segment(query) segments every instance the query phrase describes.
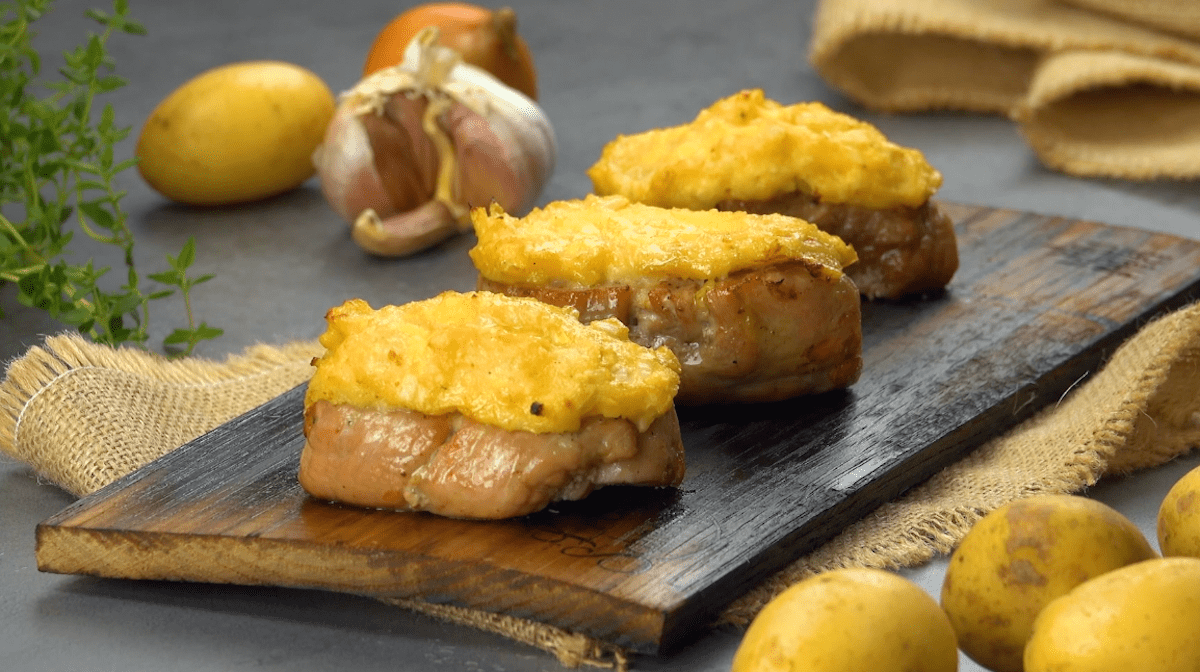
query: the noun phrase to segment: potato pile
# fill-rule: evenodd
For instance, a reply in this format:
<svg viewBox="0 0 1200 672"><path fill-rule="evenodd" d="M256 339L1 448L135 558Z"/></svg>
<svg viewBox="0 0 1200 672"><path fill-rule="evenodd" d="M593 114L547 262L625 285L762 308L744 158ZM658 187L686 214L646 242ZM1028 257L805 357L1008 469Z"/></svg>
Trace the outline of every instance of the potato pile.
<svg viewBox="0 0 1200 672"><path fill-rule="evenodd" d="M939 605L905 578L877 570L833 570L802 581L773 599L751 623L733 661L733 672L804 671L838 672L867 669L881 672L957 670L957 650L993 672L1200 672L1200 467L1181 477L1161 502L1157 522L1158 552L1132 522L1106 504L1076 495L1037 495L1013 501L985 515L964 537L949 559Z"/></svg>
<svg viewBox="0 0 1200 672"><path fill-rule="evenodd" d="M1068 495L1041 495L1014 501L998 508L975 524L950 557L940 599L957 633L960 648L975 661L995 672L1020 672L1023 668L1023 652L1038 613L1050 602L1086 580L1133 563L1159 557L1138 528L1117 511L1097 501L1083 497Z"/></svg>

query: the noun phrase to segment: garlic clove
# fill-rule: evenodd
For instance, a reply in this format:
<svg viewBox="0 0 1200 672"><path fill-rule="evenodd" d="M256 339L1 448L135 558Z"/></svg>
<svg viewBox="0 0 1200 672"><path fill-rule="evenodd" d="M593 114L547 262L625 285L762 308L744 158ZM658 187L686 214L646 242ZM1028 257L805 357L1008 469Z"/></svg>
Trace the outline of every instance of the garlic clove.
<svg viewBox="0 0 1200 672"><path fill-rule="evenodd" d="M486 71L466 63L458 63L449 73L449 79L444 88L451 97L470 108L485 115L495 134L504 146L514 148L508 159L523 183L530 186L530 194L523 207L505 208L509 212L520 212L528 209L549 180L556 163L557 141L553 127L542 108L533 100L521 92L502 83Z"/></svg>
<svg viewBox="0 0 1200 672"><path fill-rule="evenodd" d="M319 174L321 190L327 201L342 218L351 221L366 208L390 211L393 207L387 200L386 192L381 179L374 167L374 154L366 128L356 113L342 105L336 111L327 129L323 143L314 151L313 160Z"/></svg>
<svg viewBox="0 0 1200 672"><path fill-rule="evenodd" d="M406 256L433 246L461 232L461 225L445 204L436 200L430 200L414 209L391 215L384 220L371 209L364 210L354 221L351 230L352 239L366 251L381 256L393 257Z"/></svg>
<svg viewBox="0 0 1200 672"><path fill-rule="evenodd" d="M362 119L372 140L376 169L391 200L391 212L412 209L428 201L435 194L440 160L437 147L424 130L422 122L428 103L424 98L399 95L390 98L385 105L382 115L363 115Z"/></svg>
<svg viewBox="0 0 1200 672"><path fill-rule="evenodd" d="M548 180L553 169L554 149L546 144L546 136L540 132L541 126L527 126L523 122L514 123L507 113L491 113L483 124L488 132L454 133L461 176L464 183L462 197L472 207L486 205L492 200L498 201L507 212L523 213L532 207ZM448 130L457 131L460 124L467 120L448 114L445 120ZM486 189L493 189L492 199L487 197Z"/></svg>
<svg viewBox="0 0 1200 672"><path fill-rule="evenodd" d="M521 145L506 140L497 127L486 118L460 104L455 104L448 109L441 121L452 140L457 165L455 187L458 199L466 210L487 205L494 200L506 209L518 210L536 194L522 166L525 162Z"/></svg>

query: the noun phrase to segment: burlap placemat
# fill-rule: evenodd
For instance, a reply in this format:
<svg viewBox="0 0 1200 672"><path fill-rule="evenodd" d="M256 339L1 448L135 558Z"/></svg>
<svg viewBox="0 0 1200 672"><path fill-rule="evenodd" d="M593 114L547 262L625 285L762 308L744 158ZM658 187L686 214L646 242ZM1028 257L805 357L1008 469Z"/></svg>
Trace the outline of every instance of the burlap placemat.
<svg viewBox="0 0 1200 672"><path fill-rule="evenodd" d="M1023 135L1047 167L1080 176L1113 176L1131 179L1193 177L1200 173L1200 67L1120 52L1069 52L1048 55L1036 72L1024 101L1012 113Z"/></svg>
<svg viewBox="0 0 1200 672"><path fill-rule="evenodd" d="M1200 4L1193 0L1058 0L1064 3L1109 14L1119 18L1141 23L1154 28L1191 37L1200 37Z"/></svg>
<svg viewBox="0 0 1200 672"><path fill-rule="evenodd" d="M1072 175L1146 179L1200 177L1200 41L1154 28L1143 21L1073 5L1118 5L1118 0L1007 0L820 0L815 17L808 58L825 81L867 107L883 111L900 112L941 109L996 113L1015 118L1038 158L1049 167ZM1133 0L1125 0L1129 6L1143 6ZM1194 8L1179 17L1198 14Z"/></svg>
<svg viewBox="0 0 1200 672"><path fill-rule="evenodd" d="M896 568L917 565L951 549L977 519L1000 504L1032 493L1077 493L1107 474L1119 474L1161 464L1200 445L1200 307L1197 303L1150 323L1118 349L1103 368L1074 387L1063 399L1005 435L991 441L898 500L885 505L814 552L799 559L728 607L717 625L745 626L763 605L784 588L813 573L844 566ZM304 381L310 373L309 361L320 347L315 343L295 343L277 347L259 345L224 361L170 361L139 350L99 347L70 334L51 337L10 364L0 388L0 450L29 465L41 477L76 495L84 495ZM526 619L406 600L391 603L445 620L493 632L553 653L565 667L588 665L625 669L629 660L623 651L609 644Z"/></svg>

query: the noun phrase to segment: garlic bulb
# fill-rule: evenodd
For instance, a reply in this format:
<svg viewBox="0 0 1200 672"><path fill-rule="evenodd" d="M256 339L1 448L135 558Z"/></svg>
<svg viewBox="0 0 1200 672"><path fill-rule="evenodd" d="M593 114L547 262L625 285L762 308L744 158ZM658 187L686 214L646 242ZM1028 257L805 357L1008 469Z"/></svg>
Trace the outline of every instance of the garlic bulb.
<svg viewBox="0 0 1200 672"><path fill-rule="evenodd" d="M313 154L323 193L334 210L351 223L353 239L363 248L381 256L403 256L422 250L471 227L469 209L495 202L509 212L524 212L531 208L551 175L556 157L556 139L548 118L534 101L477 67L464 63L457 51L436 45L437 27L422 29L407 47L403 63L371 74L342 95L322 143Z"/></svg>

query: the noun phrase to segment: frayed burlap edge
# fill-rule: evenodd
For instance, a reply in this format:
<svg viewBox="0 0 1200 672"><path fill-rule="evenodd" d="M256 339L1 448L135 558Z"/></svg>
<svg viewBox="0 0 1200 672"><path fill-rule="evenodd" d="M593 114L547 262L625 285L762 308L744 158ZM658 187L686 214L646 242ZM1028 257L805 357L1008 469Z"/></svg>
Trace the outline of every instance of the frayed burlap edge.
<svg viewBox="0 0 1200 672"><path fill-rule="evenodd" d="M516 617L449 605L437 605L417 600L393 598L380 598L383 602L430 616L457 625L463 625L502 636L506 638L553 654L564 667L573 668L588 666L609 669L624 672L629 669L629 656L623 649L596 639L536 621Z"/></svg>
<svg viewBox="0 0 1200 672"><path fill-rule="evenodd" d="M258 345L223 361L192 358L174 360L133 347L113 348L91 343L75 333L51 336L8 365L4 381L0 385L0 451L33 467L40 477L77 496L85 495L225 422L307 380L313 370L308 362L322 351L316 341L291 343L279 347Z"/></svg>
<svg viewBox="0 0 1200 672"><path fill-rule="evenodd" d="M1200 176L1200 67L1120 52L1068 51L1047 57L1033 78L1026 98L1012 115L1026 139L1044 165L1067 174L1085 177L1101 176L1143 180L1170 178L1182 179Z"/></svg>
<svg viewBox="0 0 1200 672"><path fill-rule="evenodd" d="M1070 175L1138 180L1197 178L1200 169L1200 41L1086 9L1138 4L1120 0L823 0L818 4L808 59L824 80L865 106L882 111L901 112L941 109L1003 114L1019 122L1021 133L1044 166ZM1162 20L1200 26L1200 7L1165 1L1139 7Z"/></svg>
<svg viewBox="0 0 1200 672"><path fill-rule="evenodd" d="M1193 0L1057 0L1062 3L1110 15L1118 18L1137 22L1156 29L1193 38L1200 37L1200 5Z"/></svg>
<svg viewBox="0 0 1200 672"><path fill-rule="evenodd" d="M809 49L809 61L824 80L869 108L892 112L932 109L950 109L1007 114L1022 101L1042 56L1063 50L1110 50L1200 65L1200 44L1089 11L1044 0L822 0L817 6Z"/></svg>

